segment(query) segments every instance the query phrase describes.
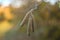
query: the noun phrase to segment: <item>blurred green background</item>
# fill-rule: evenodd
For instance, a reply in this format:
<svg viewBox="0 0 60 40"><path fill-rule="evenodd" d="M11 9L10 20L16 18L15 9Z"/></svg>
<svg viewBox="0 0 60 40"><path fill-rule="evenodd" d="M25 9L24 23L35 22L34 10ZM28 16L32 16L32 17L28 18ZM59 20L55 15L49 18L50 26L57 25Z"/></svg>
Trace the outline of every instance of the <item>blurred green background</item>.
<svg viewBox="0 0 60 40"><path fill-rule="evenodd" d="M37 9L32 12L34 16L35 20L34 18L35 22L35 24L36 24L34 28L34 32L29 33L32 35L28 36L27 33L27 29L28 25L27 27L28 19L27 21L28 17L25 21L25 24L19 29L18 30L16 34L14 35L9 39L10 35L9 34L11 32L7 32L8 34L4 35L7 37L3 37L6 39L3 39L3 40L7 39L5 40L60 40L60 11L59 4L57 3L54 5L52 5L43 1L42 2L37 8ZM12 22L13 22L14 26L16 26L16 24L20 21L21 22L25 15L30 9L29 9L32 5L33 2L32 2L28 3L28 4L23 6L23 7L17 9L13 9L11 6L12 11L11 11L14 15L15 17ZM18 24L17 28L19 26ZM5 35L9 35L7 36ZM14 28L13 27L13 29L14 29ZM10 29L10 31L11 31L11 30ZM14 34L14 33L13 32L13 34Z"/></svg>

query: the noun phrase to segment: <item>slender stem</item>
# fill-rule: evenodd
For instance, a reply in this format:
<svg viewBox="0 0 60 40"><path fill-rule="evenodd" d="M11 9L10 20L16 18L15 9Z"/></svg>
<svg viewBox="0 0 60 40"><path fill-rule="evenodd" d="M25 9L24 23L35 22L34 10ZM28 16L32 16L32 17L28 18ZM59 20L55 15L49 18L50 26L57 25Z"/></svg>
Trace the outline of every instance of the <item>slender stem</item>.
<svg viewBox="0 0 60 40"><path fill-rule="evenodd" d="M30 35L31 27L31 23L32 19L31 15L29 15L28 24L27 29L27 33L29 37Z"/></svg>

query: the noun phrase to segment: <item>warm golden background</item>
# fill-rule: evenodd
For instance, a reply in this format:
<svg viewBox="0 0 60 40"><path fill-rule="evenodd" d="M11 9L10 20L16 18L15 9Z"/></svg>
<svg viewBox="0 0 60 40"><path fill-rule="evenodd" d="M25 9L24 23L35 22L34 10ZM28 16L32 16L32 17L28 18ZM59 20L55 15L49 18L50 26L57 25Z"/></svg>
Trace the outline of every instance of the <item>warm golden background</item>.
<svg viewBox="0 0 60 40"><path fill-rule="evenodd" d="M33 33L32 31L30 36L27 35L27 21L29 20L26 20L25 25L24 23L23 27L19 28L16 35L15 35L9 39L10 35L13 36L10 34L9 33L11 29L15 29L14 28L18 23L20 21L21 22L25 15L31 8L31 6L32 8L34 4L34 0L24 0L27 1L26 4L25 4L18 8L12 7L11 5L7 7L4 7L0 6L0 38L1 40L5 40L4 38L8 38L6 40L56 40L60 40L60 6L59 8L60 5L59 4L60 2L58 2L53 5L52 6L49 2L41 1L43 2L38 2L39 5L38 5L37 9L32 12L34 16L35 20L35 22L36 26L34 28L35 32ZM4 37L4 36L8 35L8 37ZM18 26L16 28L20 26L18 25ZM14 34L13 31L12 33ZM39 1L40 0L38 0L38 1ZM28 18L27 17L27 19L28 19ZM8 33L9 34L7 34L7 33Z"/></svg>

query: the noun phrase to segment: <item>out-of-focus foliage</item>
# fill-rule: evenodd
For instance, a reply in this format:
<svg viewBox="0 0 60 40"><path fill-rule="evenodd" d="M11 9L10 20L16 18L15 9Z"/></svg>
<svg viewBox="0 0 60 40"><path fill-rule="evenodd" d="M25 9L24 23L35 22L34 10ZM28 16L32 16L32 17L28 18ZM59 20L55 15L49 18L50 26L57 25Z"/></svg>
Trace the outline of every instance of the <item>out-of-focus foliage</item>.
<svg viewBox="0 0 60 40"><path fill-rule="evenodd" d="M31 36L30 37L27 37L26 32L27 32L27 22L28 20L26 20L26 22L25 22L24 26L21 27L18 31L16 35L14 35L15 36L9 39L17 40L18 39L18 40L60 40L60 9L57 3L55 5L51 5L52 4L46 3L46 2L43 2L37 7L37 9L32 12L34 16L35 19L35 24L37 25L34 27L35 32L33 33L31 32ZM19 9L12 9L12 11L15 15L14 21L16 22L14 23L16 25L19 21L22 21L22 20L28 10L28 8L31 4L28 4L28 6L26 5L26 6L24 6L22 8L19 8ZM13 11L13 10L15 10ZM28 19L28 18L27 19ZM16 23L16 24L15 23Z"/></svg>
<svg viewBox="0 0 60 40"><path fill-rule="evenodd" d="M38 39L38 40L60 40L60 10L57 3L55 5L51 5L49 3L42 2L43 3L39 5L37 10L36 9L34 13L35 15L38 15L34 17L36 18L36 21L39 21L36 24L39 25L38 28L40 30L39 32L40 32L40 34L38 33L38 35L41 35L36 40ZM41 30L40 29L41 29ZM41 32L42 31L42 32ZM40 38L40 39L39 39Z"/></svg>

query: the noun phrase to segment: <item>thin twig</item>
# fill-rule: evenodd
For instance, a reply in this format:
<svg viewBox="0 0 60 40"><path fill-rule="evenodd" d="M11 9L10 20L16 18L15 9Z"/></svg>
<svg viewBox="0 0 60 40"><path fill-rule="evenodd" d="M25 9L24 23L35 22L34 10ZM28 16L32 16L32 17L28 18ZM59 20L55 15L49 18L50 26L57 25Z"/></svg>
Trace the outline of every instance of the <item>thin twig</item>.
<svg viewBox="0 0 60 40"><path fill-rule="evenodd" d="M28 24L27 28L27 32L28 36L30 36L31 28L32 25L31 24L32 19L31 15L29 15Z"/></svg>
<svg viewBox="0 0 60 40"><path fill-rule="evenodd" d="M32 13L30 14L32 19L31 22L32 33L33 31L34 33L34 22L32 14L33 15Z"/></svg>

